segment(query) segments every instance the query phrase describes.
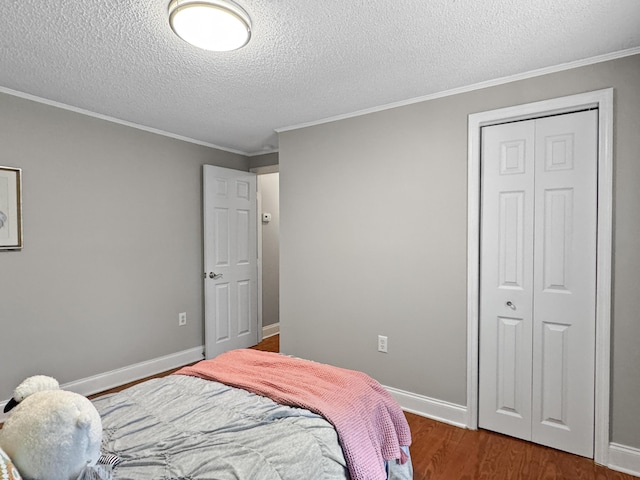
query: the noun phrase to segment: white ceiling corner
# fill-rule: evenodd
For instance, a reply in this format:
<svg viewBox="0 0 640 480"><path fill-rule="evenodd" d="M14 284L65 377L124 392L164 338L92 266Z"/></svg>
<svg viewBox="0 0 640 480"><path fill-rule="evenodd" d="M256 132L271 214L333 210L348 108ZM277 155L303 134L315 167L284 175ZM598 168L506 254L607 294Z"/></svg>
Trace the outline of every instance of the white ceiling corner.
<svg viewBox="0 0 640 480"><path fill-rule="evenodd" d="M190 46L173 34L167 23L168 0L6 0L0 3L0 89L144 128L148 130L252 155L277 150L277 129L347 116L488 82L640 48L640 2L636 0L488 0L480 3L460 0L421 0L348 2L303 0L284 2L269 0L237 0L253 19L252 39L245 48L232 52L206 52Z"/></svg>

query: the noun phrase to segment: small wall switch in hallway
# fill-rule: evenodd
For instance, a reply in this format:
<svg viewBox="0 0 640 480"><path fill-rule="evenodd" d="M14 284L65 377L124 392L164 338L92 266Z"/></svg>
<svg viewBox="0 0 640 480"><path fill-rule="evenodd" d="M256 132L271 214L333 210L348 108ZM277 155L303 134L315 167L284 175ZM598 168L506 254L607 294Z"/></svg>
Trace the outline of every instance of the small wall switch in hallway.
<svg viewBox="0 0 640 480"><path fill-rule="evenodd" d="M179 317L178 324L180 326L185 326L187 322L187 316L186 312L182 312L184 313L179 313Z"/></svg>
<svg viewBox="0 0 640 480"><path fill-rule="evenodd" d="M387 349L388 341L387 336L378 335L378 351L380 352L387 353Z"/></svg>

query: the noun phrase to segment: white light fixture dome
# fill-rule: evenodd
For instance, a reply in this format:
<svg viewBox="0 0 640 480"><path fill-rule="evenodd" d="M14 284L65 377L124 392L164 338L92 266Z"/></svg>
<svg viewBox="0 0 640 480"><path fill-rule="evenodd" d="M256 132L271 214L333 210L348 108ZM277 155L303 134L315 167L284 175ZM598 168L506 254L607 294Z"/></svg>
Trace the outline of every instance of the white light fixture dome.
<svg viewBox="0 0 640 480"><path fill-rule="evenodd" d="M206 50L217 51L229 51L239 49L248 43L251 35L251 22L249 16L240 6L229 0L172 0L169 5L169 21L172 29L182 39L195 46Z"/></svg>

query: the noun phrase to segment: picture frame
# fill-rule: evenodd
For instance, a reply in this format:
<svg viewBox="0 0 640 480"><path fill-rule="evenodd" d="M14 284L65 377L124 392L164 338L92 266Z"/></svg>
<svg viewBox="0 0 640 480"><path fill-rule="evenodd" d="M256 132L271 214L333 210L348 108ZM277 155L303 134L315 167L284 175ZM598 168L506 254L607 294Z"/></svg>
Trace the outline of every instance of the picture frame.
<svg viewBox="0 0 640 480"><path fill-rule="evenodd" d="M19 168L0 166L0 250L17 250L22 249L23 245L22 222L22 170Z"/></svg>

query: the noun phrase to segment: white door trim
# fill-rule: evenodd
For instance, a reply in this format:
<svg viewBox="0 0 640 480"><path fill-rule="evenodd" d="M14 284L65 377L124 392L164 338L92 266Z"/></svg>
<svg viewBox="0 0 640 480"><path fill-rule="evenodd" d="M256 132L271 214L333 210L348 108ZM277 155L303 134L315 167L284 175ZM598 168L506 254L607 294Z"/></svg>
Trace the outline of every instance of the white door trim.
<svg viewBox="0 0 640 480"><path fill-rule="evenodd" d="M472 114L468 118L468 210L467 271L467 428L478 429L478 364L479 332L480 199L481 178L480 173L481 162L480 127L488 125L576 111L595 107L599 108L598 147L598 218L596 308L595 399L594 461L607 466L609 447L610 359L611 287L612 245L613 154L613 88Z"/></svg>

